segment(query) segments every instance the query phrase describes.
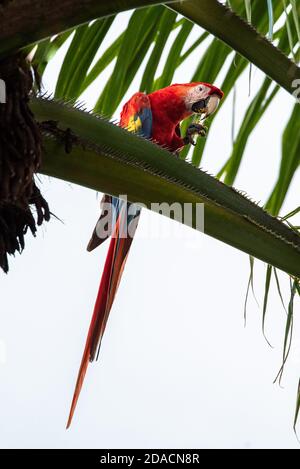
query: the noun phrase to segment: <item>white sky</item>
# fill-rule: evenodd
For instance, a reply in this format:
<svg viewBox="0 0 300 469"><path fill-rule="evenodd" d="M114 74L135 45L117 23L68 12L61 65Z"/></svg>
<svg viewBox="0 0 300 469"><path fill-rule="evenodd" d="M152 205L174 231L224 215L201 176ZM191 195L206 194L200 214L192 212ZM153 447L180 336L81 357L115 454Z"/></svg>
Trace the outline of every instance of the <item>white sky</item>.
<svg viewBox="0 0 300 469"><path fill-rule="evenodd" d="M0 275L1 308L0 321L0 448L299 448L292 427L300 360L298 301L296 305L296 322L293 347L283 380L284 389L272 384L281 363L285 316L274 283L271 288L266 330L274 349L268 346L261 333L261 310L264 287L265 265L256 261L255 283L260 310L250 294L247 327L243 324L243 307L249 272L249 261L246 255L213 239L144 210L139 228L110 317L98 362L90 366L71 429L65 430L69 407L107 248L103 246L94 253L87 253L85 248L98 215L98 200L94 191L53 179L42 178L42 190L55 214L63 220L63 224L54 219L40 231L35 241L28 236L25 252L10 261L11 270L8 276ZM276 179L280 158L281 131L293 105L293 99L282 91L252 136L235 186L246 191L256 200L265 201ZM211 130L202 167L214 174L231 153L231 98L228 99ZM239 81L237 92L237 120L239 124L250 101L248 95L248 74ZM52 92L64 51L60 51L47 70L44 87ZM198 58L199 51L177 72L174 82L188 82ZM84 99L91 108L109 75L108 70L85 94ZM285 203L284 213L298 206L299 173ZM115 23L109 37L115 37L130 15L124 12ZM165 236L148 238L144 230L153 223ZM252 98L261 79L261 72L255 71L252 87ZM283 292L288 301L288 280L282 274ZM133 82L127 97L138 89L139 79ZM198 36L200 28L194 29L193 38ZM214 84L221 85L221 77Z"/></svg>

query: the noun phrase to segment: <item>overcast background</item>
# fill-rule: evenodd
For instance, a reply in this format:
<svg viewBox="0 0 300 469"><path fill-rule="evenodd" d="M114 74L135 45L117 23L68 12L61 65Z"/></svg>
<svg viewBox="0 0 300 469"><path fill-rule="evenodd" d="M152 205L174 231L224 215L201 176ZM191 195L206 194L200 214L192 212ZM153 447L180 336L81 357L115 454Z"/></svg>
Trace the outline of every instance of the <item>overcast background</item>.
<svg viewBox="0 0 300 469"><path fill-rule="evenodd" d="M296 321L293 345L281 388L272 383L281 364L283 338L286 318L273 281L265 331L274 348L268 346L261 332L261 315L266 267L260 262L255 262L255 284L260 310L250 294L247 327L244 328L243 309L249 273L249 256L228 246L160 216L144 210L106 330L98 363L90 365L71 429L65 430L70 403L107 249L107 244L92 253L85 252L86 245L97 218L100 194L59 180L41 177L41 186L52 210L64 223L54 219L40 230L35 240L28 236L25 252L10 261L10 275L0 274L1 309L0 320L0 447L5 448L274 448L299 448L292 427L300 363L299 302L295 306ZM272 104L247 146L246 155L235 186L246 191L256 200L265 202L276 179L280 158L281 133L295 101L284 90ZM202 167L214 175L231 152L232 99L228 98L211 131ZM244 74L237 89L237 126L262 79L262 74L255 69L250 99L248 95L248 73ZM66 47L63 48L48 67L44 83L45 89L52 92ZM83 96L89 108L93 106L111 71L111 66ZM188 82L199 58L197 51L178 72L173 82ZM283 209L284 214L299 205L299 177L298 173ZM100 53L128 20L129 13L123 13L116 20ZM289 300L289 283L286 275L280 275L285 301ZM137 78L128 92L128 98L140 86ZM197 38L199 28L195 28L190 40ZM223 80L220 76L215 84L219 86Z"/></svg>

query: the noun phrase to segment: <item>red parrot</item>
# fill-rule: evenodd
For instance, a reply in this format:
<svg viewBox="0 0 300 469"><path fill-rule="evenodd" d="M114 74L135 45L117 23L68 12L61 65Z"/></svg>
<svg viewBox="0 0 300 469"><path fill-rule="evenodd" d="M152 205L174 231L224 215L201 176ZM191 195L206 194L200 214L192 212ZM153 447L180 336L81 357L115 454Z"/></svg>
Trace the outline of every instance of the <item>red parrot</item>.
<svg viewBox="0 0 300 469"><path fill-rule="evenodd" d="M193 123L188 127L186 135L182 138L180 131L180 122L195 113L200 115L204 119L214 112L223 96L223 92L213 85L199 82L184 84L175 84L153 92L147 95L141 92L135 93L122 109L120 119L120 126L154 140L157 144L167 146L171 152L178 152L187 144L196 145L192 137L196 134L205 135L207 129L199 123ZM77 380L67 424L67 428L70 426L89 362L93 361L97 356L110 311L117 291L127 257L140 216L140 209L137 205L128 203L110 195L104 195L101 203L102 211L87 248L88 252L97 247L111 235L111 239L97 296Z"/></svg>

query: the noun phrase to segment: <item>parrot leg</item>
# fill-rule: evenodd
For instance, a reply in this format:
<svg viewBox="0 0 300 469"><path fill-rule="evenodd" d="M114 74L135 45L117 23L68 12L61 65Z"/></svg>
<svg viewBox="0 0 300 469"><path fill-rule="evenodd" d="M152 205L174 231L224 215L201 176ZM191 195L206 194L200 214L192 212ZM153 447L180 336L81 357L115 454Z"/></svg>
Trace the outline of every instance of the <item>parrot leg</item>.
<svg viewBox="0 0 300 469"><path fill-rule="evenodd" d="M186 135L183 140L185 145L191 144L195 146L196 144L193 138L194 135L199 135L203 137L205 137L207 132L207 127L206 127L201 124L193 123L192 125L191 123L187 129Z"/></svg>

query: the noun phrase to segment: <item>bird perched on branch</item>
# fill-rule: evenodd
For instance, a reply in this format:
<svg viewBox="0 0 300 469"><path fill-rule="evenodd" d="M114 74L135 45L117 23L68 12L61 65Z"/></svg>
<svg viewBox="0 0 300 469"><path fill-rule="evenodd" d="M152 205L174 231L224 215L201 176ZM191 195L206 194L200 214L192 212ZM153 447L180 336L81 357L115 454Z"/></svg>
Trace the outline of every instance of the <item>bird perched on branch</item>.
<svg viewBox="0 0 300 469"><path fill-rule="evenodd" d="M207 128L200 123L193 123L189 125L185 136L181 137L180 122L193 114L201 116L201 122L216 110L223 93L219 88L207 83L196 82L185 84L175 84L159 90L147 95L141 92L135 93L122 109L120 120L120 125L128 130L139 134L146 138L150 138L160 145L166 146L171 152L178 153L186 145L190 144L195 145L194 136L198 135L205 136ZM91 322L81 363L71 406L67 427L70 426L89 362L93 361L98 355L99 349L106 325L138 223L141 209L135 204L130 203L109 195L104 195L101 203L102 211L87 248L90 252L101 244L110 236L111 238Z"/></svg>

